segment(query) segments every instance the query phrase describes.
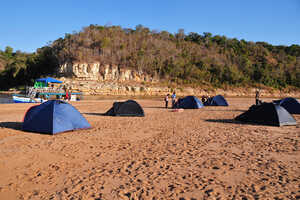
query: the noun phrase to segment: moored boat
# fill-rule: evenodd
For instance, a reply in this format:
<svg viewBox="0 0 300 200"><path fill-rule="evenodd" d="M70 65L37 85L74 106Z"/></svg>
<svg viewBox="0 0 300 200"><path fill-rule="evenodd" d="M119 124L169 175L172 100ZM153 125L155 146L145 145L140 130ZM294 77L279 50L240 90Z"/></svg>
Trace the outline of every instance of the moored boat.
<svg viewBox="0 0 300 200"><path fill-rule="evenodd" d="M50 77L46 77L48 78L41 78L36 80L34 86L32 87L27 87L26 90L25 95L16 94L12 95L13 101L15 103L42 103L50 99L60 99L72 101L77 101L79 100L78 96L82 94L80 93L76 93L68 91L66 86L61 83L63 82Z"/></svg>
<svg viewBox="0 0 300 200"><path fill-rule="evenodd" d="M16 103L42 103L46 101L47 101L47 100L40 98L32 98L24 96L18 96L14 95L12 96L13 98L13 102Z"/></svg>

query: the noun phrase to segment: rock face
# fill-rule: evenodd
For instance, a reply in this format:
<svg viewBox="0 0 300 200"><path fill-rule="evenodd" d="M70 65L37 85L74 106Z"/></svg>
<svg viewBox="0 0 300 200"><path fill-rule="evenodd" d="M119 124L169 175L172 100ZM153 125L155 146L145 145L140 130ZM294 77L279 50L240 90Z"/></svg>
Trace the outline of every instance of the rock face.
<svg viewBox="0 0 300 200"><path fill-rule="evenodd" d="M62 77L74 78L77 80L104 81L116 81L120 82L124 81L128 81L143 82L143 81L150 82L157 82L158 80L157 78L144 73L144 72L140 71L136 71L129 69L120 69L118 66L114 65L100 65L100 63L66 63L60 66L59 73Z"/></svg>
<svg viewBox="0 0 300 200"><path fill-rule="evenodd" d="M151 76L141 71L136 71L129 69L121 69L115 65L102 65L99 63L65 63L59 69L59 73L62 78L61 79L64 83L71 91L83 93L85 95L125 95L148 96L162 96L172 92L175 90L178 96L194 95L197 96L207 95L212 96L219 94L226 96L248 96L246 97L255 96L255 88L214 89L182 87L178 88L174 88L163 86L159 82L159 77ZM300 97L300 93L296 91L284 92L269 90L262 90L262 98L267 97L284 97L288 96L295 97Z"/></svg>

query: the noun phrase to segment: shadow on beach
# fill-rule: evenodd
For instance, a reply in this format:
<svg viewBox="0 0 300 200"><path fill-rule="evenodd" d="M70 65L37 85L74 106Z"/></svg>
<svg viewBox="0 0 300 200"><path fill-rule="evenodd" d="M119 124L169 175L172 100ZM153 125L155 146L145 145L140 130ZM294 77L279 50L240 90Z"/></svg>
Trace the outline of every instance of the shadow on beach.
<svg viewBox="0 0 300 200"><path fill-rule="evenodd" d="M22 130L22 124L24 123L20 122L0 122L0 127L3 128L8 128L16 130Z"/></svg>
<svg viewBox="0 0 300 200"><path fill-rule="evenodd" d="M142 108L147 108L160 109L171 109L171 107L167 108L166 108L163 106L145 106Z"/></svg>
<svg viewBox="0 0 300 200"><path fill-rule="evenodd" d="M224 123L233 124L246 125L261 126L271 126L273 125L263 124L252 122L245 122L239 121L232 119L208 119L204 121L211 122Z"/></svg>
<svg viewBox="0 0 300 200"><path fill-rule="evenodd" d="M205 106L207 107L203 107L206 108L205 111L213 111L211 112L220 111L224 112L222 111L229 112L244 112L248 110L236 109L230 109L232 110L228 109L229 110L225 109L207 109L208 106ZM216 106L215 108L217 108Z"/></svg>
<svg viewBox="0 0 300 200"><path fill-rule="evenodd" d="M244 124L242 122L234 120L235 119L208 119L204 121L211 122L223 123L236 124Z"/></svg>
<svg viewBox="0 0 300 200"><path fill-rule="evenodd" d="M105 113L81 113L83 114L97 116L109 116Z"/></svg>
<svg viewBox="0 0 300 200"><path fill-rule="evenodd" d="M238 121L234 119L208 119L204 121L211 122L224 123L233 124L248 125L257 125L255 126L259 125L263 125L264 126L263 124L259 124L251 122L246 122Z"/></svg>

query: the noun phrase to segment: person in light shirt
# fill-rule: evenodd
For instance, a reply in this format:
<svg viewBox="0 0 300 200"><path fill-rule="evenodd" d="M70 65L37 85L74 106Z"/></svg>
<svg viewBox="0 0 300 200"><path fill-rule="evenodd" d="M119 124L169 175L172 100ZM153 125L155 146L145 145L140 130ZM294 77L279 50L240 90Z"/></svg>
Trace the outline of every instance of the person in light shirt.
<svg viewBox="0 0 300 200"><path fill-rule="evenodd" d="M172 95L171 94L172 102L172 107L173 109L176 101L176 93L174 91Z"/></svg>
<svg viewBox="0 0 300 200"><path fill-rule="evenodd" d="M169 94L167 94L164 99L165 103L165 108L168 108Z"/></svg>

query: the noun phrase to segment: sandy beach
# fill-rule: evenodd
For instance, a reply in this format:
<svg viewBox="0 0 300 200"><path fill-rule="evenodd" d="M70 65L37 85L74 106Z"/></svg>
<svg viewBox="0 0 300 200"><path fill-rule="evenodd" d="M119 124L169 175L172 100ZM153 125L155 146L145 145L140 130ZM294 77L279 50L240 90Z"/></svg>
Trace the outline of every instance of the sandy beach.
<svg viewBox="0 0 300 200"><path fill-rule="evenodd" d="M71 102L92 125L92 129L74 131L53 135L47 135L21 131L23 117L26 110L34 104L0 104L0 199L103 199L107 200L116 199L178 199L182 200L215 199L300 199L300 115L293 115L298 122L297 126L274 127L239 123L232 119L246 110L254 103L254 98L228 98L229 107L206 107L196 110L185 110L181 112L174 112L170 109L163 109L163 100L147 99L136 100L144 109L146 117L113 117L101 115L113 105L114 100L85 100L77 102Z"/></svg>

